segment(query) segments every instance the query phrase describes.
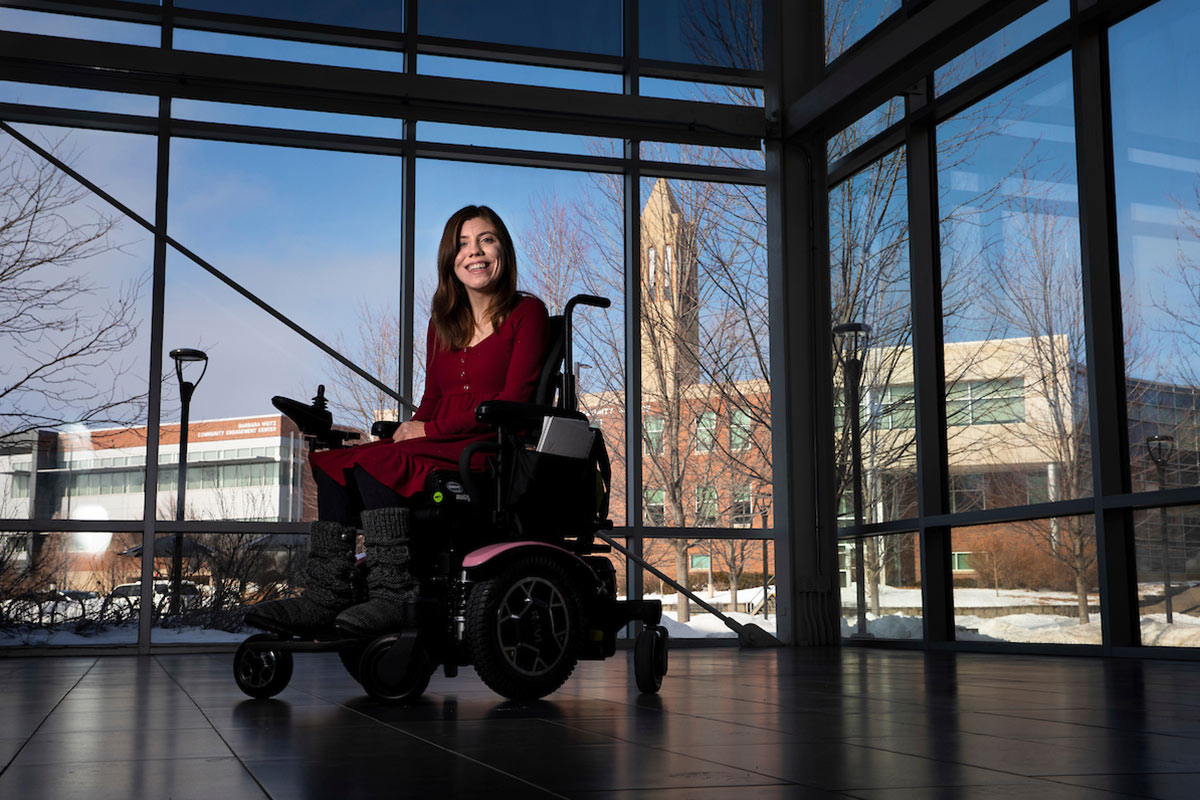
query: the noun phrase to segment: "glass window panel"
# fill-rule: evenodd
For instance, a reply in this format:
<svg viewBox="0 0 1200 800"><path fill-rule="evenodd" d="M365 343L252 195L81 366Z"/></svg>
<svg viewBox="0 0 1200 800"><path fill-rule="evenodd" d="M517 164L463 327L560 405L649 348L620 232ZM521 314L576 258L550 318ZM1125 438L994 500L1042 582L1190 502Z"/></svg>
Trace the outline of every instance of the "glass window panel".
<svg viewBox="0 0 1200 800"><path fill-rule="evenodd" d="M839 551L841 584L842 636L846 638L860 633L860 621L865 622L866 633L875 638L890 639L921 639L923 635L923 620L920 567L919 533L902 533L839 542ZM860 558L862 566L864 606L859 606L857 577Z"/></svg>
<svg viewBox="0 0 1200 800"><path fill-rule="evenodd" d="M670 143L642 141L639 150L642 158L648 161L654 161L757 170L765 169L765 149L756 150L733 148L686 145Z"/></svg>
<svg viewBox="0 0 1200 800"><path fill-rule="evenodd" d="M172 102L172 116L177 119L225 123L263 127L394 138L402 138L402 120L395 119L248 105L177 99Z"/></svg>
<svg viewBox="0 0 1200 800"><path fill-rule="evenodd" d="M616 525L625 524L624 277L621 177L569 171L421 159L417 165L416 250L414 355L415 395L418 400L423 392L424 349L431 301L436 284L437 248L446 220L466 202L490 206L504 221L514 240L518 265L518 287L543 299L551 314L561 314L568 299L579 292L603 296L613 301L608 310L579 305L574 312L574 359L580 408L603 433L614 471L610 515Z"/></svg>
<svg viewBox="0 0 1200 800"><path fill-rule="evenodd" d="M1200 505L1156 508L1134 512L1134 524L1141 637L1143 646L1172 647L1200 647L1200 588ZM1169 485L1169 480L1164 478L1164 484Z"/></svg>
<svg viewBox="0 0 1200 800"><path fill-rule="evenodd" d="M896 150L834 188L830 194L831 305L834 324L858 322L871 326L869 342L858 345L862 377L856 387L847 386L844 377L854 347L847 337L839 337L833 342L835 353L836 492L850 503L852 459L858 458L862 466L863 518L868 523L915 516L916 456L915 432L895 410L913 407L912 324L909 277L905 163L904 150ZM861 434L854 443L848 417L842 410L853 401L847 390L856 390Z"/></svg>
<svg viewBox="0 0 1200 800"><path fill-rule="evenodd" d="M723 84L716 84L647 77L640 77L638 84L638 91L642 96L742 106L762 107L764 103L763 89L754 87Z"/></svg>
<svg viewBox="0 0 1200 800"><path fill-rule="evenodd" d="M403 32L404 16L404 0L340 0L336 3L323 2L319 0L291 0L285 4L274 0L176 0L174 7L318 24L395 32Z"/></svg>
<svg viewBox="0 0 1200 800"><path fill-rule="evenodd" d="M245 605L280 596L290 589L304 585L300 575L307 552L307 536L286 534L161 534L156 537L151 640L156 645L183 643L240 642L246 635L237 629ZM178 579L173 568L176 547L181 557Z"/></svg>
<svg viewBox="0 0 1200 800"><path fill-rule="evenodd" d="M903 0L824 0L824 12L826 55L826 63L831 62L901 7Z"/></svg>
<svg viewBox="0 0 1200 800"><path fill-rule="evenodd" d="M827 153L828 163L832 164L901 119L904 112L903 98L897 96L890 99L829 139L827 143Z"/></svg>
<svg viewBox="0 0 1200 800"><path fill-rule="evenodd" d="M687 587L702 600L741 624L752 623L772 634L776 633L775 550L773 542L761 539L683 539L649 538L644 541L644 554L648 562L676 582ZM736 634L718 618L694 602L678 594L675 589L648 571L643 570L644 597L663 601L663 624L668 627L672 638L736 638Z"/></svg>
<svg viewBox="0 0 1200 800"><path fill-rule="evenodd" d="M718 498L716 486L698 486L696 490L695 505L695 527L713 527L718 525Z"/></svg>
<svg viewBox="0 0 1200 800"><path fill-rule="evenodd" d="M640 57L645 58L753 70L762 69L762 0L659 0L638 5Z"/></svg>
<svg viewBox="0 0 1200 800"><path fill-rule="evenodd" d="M158 47L161 40L160 30L158 26L66 14L39 12L0 7L0 30L12 32L44 35L110 42L114 43Z"/></svg>
<svg viewBox="0 0 1200 800"><path fill-rule="evenodd" d="M750 415L745 409L737 408L732 411L730 419L730 449L737 451L745 450L751 446L753 433L753 421Z"/></svg>
<svg viewBox="0 0 1200 800"><path fill-rule="evenodd" d="M1195 401L1200 388L1200 350L1196 346L1200 325L1200 116L1195 102L1192 76L1200 66L1194 38L1200 31L1200 7L1175 0L1165 0L1114 26L1110 33L1111 74L1117 217L1131 469L1134 489L1155 489L1158 480L1146 446L1153 435L1173 436L1177 446L1166 476L1168 485L1196 485L1200 480L1194 469L1187 480L1179 471L1184 463L1194 464L1199 428Z"/></svg>
<svg viewBox="0 0 1200 800"><path fill-rule="evenodd" d="M396 51L313 43L274 38L260 37L178 28L174 34L174 49L272 60L401 72L404 68L403 54Z"/></svg>
<svg viewBox="0 0 1200 800"><path fill-rule="evenodd" d="M616 93L623 92L623 79L619 74L605 73L528 65L506 62L427 55L419 55L418 60L418 72L428 75L521 84L526 85Z"/></svg>
<svg viewBox="0 0 1200 800"><path fill-rule="evenodd" d="M0 517L11 519L142 519L144 503L141 491L113 478L116 456L144 456L145 438L130 431L145 424L147 393L146 362L149 332L152 238L140 227L32 151L6 136L0 141L0 169L5 185L0 201L0 245L0 318L7 320L0 331L0 367L5 386L0 427ZM153 207L154 177L153 141L138 135L21 125L20 131L137 211ZM91 489L90 480L77 478L79 471L104 466ZM102 489L100 474L108 475Z"/></svg>
<svg viewBox="0 0 1200 800"><path fill-rule="evenodd" d="M307 401L323 383L336 423L364 433L364 425L382 405L377 391L356 376L350 376L322 352L187 259L168 252L163 363L164 385L159 447L161 463L156 504L158 519L175 519L178 507L177 476L182 405L173 362L166 351L182 346L205 350L209 365L196 386L189 408L186 519L300 521L315 518L315 487L294 424L270 408L270 397L280 395ZM234 468L237 448L250 448L263 460ZM183 380L196 381L202 368L200 364L185 364ZM289 482L279 482L278 458L288 459Z"/></svg>
<svg viewBox="0 0 1200 800"><path fill-rule="evenodd" d="M710 452L716 447L717 427L717 416L715 411L703 411L695 420L695 435L696 439L694 447L697 452Z"/></svg>
<svg viewBox="0 0 1200 800"><path fill-rule="evenodd" d="M949 90L1002 59L1060 23L1065 22L1070 16L1070 0L1048 0L937 70L934 77L935 92L939 95Z"/></svg>
<svg viewBox="0 0 1200 800"><path fill-rule="evenodd" d="M401 160L395 157L175 138L171 144L170 231L175 238L213 266L328 343L343 346L350 358L360 354L358 318L370 304L386 304L391 317L396 317L400 290ZM204 347L198 342L213 330L195 318L197 336L191 345L179 339L168 347ZM185 313L186 302L174 313Z"/></svg>
<svg viewBox="0 0 1200 800"><path fill-rule="evenodd" d="M50 107L149 116L156 115L158 110L158 98L151 96L115 93L105 91L6 81L0 81L0 102L26 104Z"/></svg>
<svg viewBox="0 0 1200 800"><path fill-rule="evenodd" d="M38 533L0 533L0 648L30 645L98 645L131 644L137 642L138 602L129 582L136 581L140 571L140 532L82 531Z"/></svg>
<svg viewBox="0 0 1200 800"><path fill-rule="evenodd" d="M418 127L418 137L423 141L489 147L495 147L586 155L608 154L618 150L618 141L613 139L521 130L428 122L419 122Z"/></svg>
<svg viewBox="0 0 1200 800"><path fill-rule="evenodd" d="M768 334L765 219L762 213L766 195L760 187L657 179L643 181L642 244L658 253L655 281L648 280L648 263L643 261L642 342L642 414L663 419L662 451L644 450L643 473L646 481L666 489L666 525L681 527L695 525L693 496L699 486L722 486L749 481L766 492L771 484L769 338ZM728 436L698 432L696 420L707 420L704 431L715 430L717 419L728 419L736 411L750 418L757 433L745 448L733 450Z"/></svg>
<svg viewBox="0 0 1200 800"><path fill-rule="evenodd" d="M496 2L492 0L440 0L420 3L418 13L418 30L422 35L519 46L547 48L597 54L620 55L622 44L622 4L620 0L597 0L583 4L566 4L552 0L523 0L517 9L513 3Z"/></svg>
<svg viewBox="0 0 1200 800"><path fill-rule="evenodd" d="M944 350L949 465L955 473L1006 473L1017 486L1031 467L1054 476L1049 492L1052 500L1091 496L1092 490L1078 212L1070 59L1063 56L939 126L939 193L942 247ZM988 497L987 507L1024 504L1027 493L1012 487Z"/></svg>
<svg viewBox="0 0 1200 800"><path fill-rule="evenodd" d="M1094 520L1088 515L954 528L951 533L951 550L964 556L953 575L955 635L959 641L995 641L1075 644L1101 644L1101 629Z"/></svg>

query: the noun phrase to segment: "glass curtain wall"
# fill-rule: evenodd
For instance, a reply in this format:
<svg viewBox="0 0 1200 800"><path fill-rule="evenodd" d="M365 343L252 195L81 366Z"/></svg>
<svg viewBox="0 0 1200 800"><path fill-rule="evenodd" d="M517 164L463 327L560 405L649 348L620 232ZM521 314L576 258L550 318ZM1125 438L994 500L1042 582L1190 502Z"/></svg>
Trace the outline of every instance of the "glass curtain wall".
<svg viewBox="0 0 1200 800"><path fill-rule="evenodd" d="M843 634L965 642L1092 646L1119 653L1132 646L1200 647L1193 590L1197 484L1196 304L1191 265L1196 259L1196 103L1188 87L1190 42L1200 17L1184 2L1080 4L1052 0L965 46L909 90L905 115L883 94L875 110L828 138L831 295L834 325L860 321L872 329L855 386L846 386L845 330L831 336L843 591ZM883 219L885 205L856 201L888 165L878 154L899 146L928 148L909 157L908 214L931 224L904 231L906 249L937 254L927 284L899 258L881 259L883 236L854 234L865 218ZM871 299L888 295L876 286L909 284L926 288L910 299L918 316L936 311L936 340L886 342ZM873 485L883 431L910 430L907 503L877 509ZM909 525L920 534L906 565L889 574L871 549ZM877 380L869 373L880 352L908 357L908 380ZM906 625L905 579L923 588L924 626ZM856 464L862 477L857 504L851 478ZM1115 253L1095 232L1111 230ZM850 593L860 572L866 591ZM937 419L933 432L917 423Z"/></svg>
<svg viewBox="0 0 1200 800"><path fill-rule="evenodd" d="M1200 484L1200 273L1200 113L1190 90L1188 76L1200 62L1189 37L1200 31L1200 10L1187 3L1163 1L1113 27L1110 34L1114 159L1124 334L1130 472L1134 490L1153 492ZM1200 529L1194 505L1143 509L1135 515L1135 536L1143 645L1197 647L1200 615L1192 598L1200 573Z"/></svg>
<svg viewBox="0 0 1200 800"><path fill-rule="evenodd" d="M53 106L45 124L16 126L128 208L137 219L75 184L54 164L3 134L4 192L43 184L56 190L56 215L43 229L57 234L65 254L34 277L45 292L69 292L75 337L98 331L96 350L68 366L85 397L32 383L19 404L5 397L0 482L3 493L0 640L5 644L151 644L137 629L149 596L153 644L238 641L244 605L295 591L307 547L306 523L315 517L315 491L300 431L269 404L272 394L307 400L323 385L337 421L363 435L373 419L403 416L395 392L422 395L425 335L438 239L446 216L466 202L491 205L506 219L517 241L523 288L542 296L555 314L576 291L605 295L611 309L579 309L575 364L581 403L606 438L614 465L614 519L622 542L639 548L643 527L659 526L651 501L639 519L626 511L630 463L647 475L642 448L626 441L628 291L627 238L627 203L649 206L657 179L623 180L640 166L618 138L545 130L459 111L407 118L396 108L368 108L331 88L321 100L298 100L237 78L287 65L297 75L336 86L335 68L359 69L347 91L379 72L459 78L615 94L639 91L636 79L621 89L632 58L619 0L586 9L546 2L540 13L515 15L494 4L458 3L454 14L436 3L341 4L326 8L195 1L174 3L172 29L164 34L158 5L112 13L89 3L85 17L58 3L51 13L4 10L5 31L173 49L228 73L225 88L162 96L0 81L0 120L38 118L38 106ZM752 139L733 144L716 125L710 143L695 135L655 145L673 163L671 184L688 202L689 234L677 244L704 276L676 284L696 302L698 324L717 349L699 360L719 402L688 416L688 441L727 465L720 481L689 486L687 523L725 537L705 540L702 570L742 592L724 600L733 612L776 616L770 437L763 157ZM641 19L644 93L690 104L762 107L762 10L749 1L648 5ZM18 332L22 345L5 351L4 372L32 368L69 342L51 319L49 333ZM457 25L463 6L496 18L486 42ZM640 592L641 578L620 561L621 586ZM180 471L181 427L186 412L188 457ZM154 233L142 226L163 226L157 265ZM27 305L16 309L23 321L36 318ZM645 327L646 303L632 310ZM186 405L181 380L195 385Z"/></svg>

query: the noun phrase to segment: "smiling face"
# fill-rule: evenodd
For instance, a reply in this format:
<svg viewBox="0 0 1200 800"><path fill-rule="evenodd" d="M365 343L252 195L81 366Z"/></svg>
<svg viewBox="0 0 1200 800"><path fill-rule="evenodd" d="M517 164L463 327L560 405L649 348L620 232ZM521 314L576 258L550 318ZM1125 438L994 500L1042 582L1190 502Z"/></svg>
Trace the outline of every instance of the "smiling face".
<svg viewBox="0 0 1200 800"><path fill-rule="evenodd" d="M464 221L460 231L458 247L454 262L454 274L473 298L489 296L497 291L505 268L502 243L492 225L481 216Z"/></svg>

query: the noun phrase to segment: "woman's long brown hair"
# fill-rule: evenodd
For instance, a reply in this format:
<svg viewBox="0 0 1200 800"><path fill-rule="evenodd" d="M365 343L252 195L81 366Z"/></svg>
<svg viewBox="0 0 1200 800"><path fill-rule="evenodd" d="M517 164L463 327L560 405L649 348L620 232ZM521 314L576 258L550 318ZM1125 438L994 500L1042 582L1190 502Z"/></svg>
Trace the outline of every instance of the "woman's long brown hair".
<svg viewBox="0 0 1200 800"><path fill-rule="evenodd" d="M459 239L463 225L469 220L479 218L485 220L497 236L501 246L501 270L498 287L488 310L493 330L500 325L520 300L517 290L517 262L511 235L500 217L490 207L469 205L455 212L447 221L438 250L438 285L432 300L431 316L440 348L462 348L469 344L474 333L474 319L466 289L454 273L454 263L459 247Z"/></svg>

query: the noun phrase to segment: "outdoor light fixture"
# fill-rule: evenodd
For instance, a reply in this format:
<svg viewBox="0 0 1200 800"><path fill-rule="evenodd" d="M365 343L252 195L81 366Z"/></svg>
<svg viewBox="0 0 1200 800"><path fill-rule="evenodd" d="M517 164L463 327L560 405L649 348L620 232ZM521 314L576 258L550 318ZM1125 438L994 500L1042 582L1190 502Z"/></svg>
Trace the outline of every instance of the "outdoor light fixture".
<svg viewBox="0 0 1200 800"><path fill-rule="evenodd" d="M1145 443L1149 456L1157 468L1164 469L1172 456L1175 448L1175 440L1173 436L1157 434L1146 438ZM1159 488L1163 488L1161 481Z"/></svg>
<svg viewBox="0 0 1200 800"><path fill-rule="evenodd" d="M1165 489L1165 472L1175 450L1175 438L1170 435L1156 434L1145 438L1145 447L1156 469L1159 490ZM1160 506L1159 509L1162 544L1162 564L1164 591L1164 605L1167 624L1173 624L1169 554L1169 543L1166 506Z"/></svg>
<svg viewBox="0 0 1200 800"><path fill-rule="evenodd" d="M184 517L186 493L186 475L190 401L196 388L206 372L208 364L208 355L201 350L190 348L178 348L170 351L169 355L174 361L182 405L181 416L177 481L176 521L182 521ZM171 582L171 595L168 613L172 615L178 614L180 609L180 588L182 576L183 532L176 532L174 543ZM200 373L193 383L184 379L184 364L199 363L203 365Z"/></svg>
<svg viewBox="0 0 1200 800"><path fill-rule="evenodd" d="M847 322L835 326L832 330L836 345L836 352L843 369L843 382L846 418L850 422L852 485L855 527L860 529L864 523L861 463L860 399L859 390L862 374L862 362L865 357L870 337L870 326L861 322ZM858 631L853 637L860 638L874 638L867 631L864 556L864 545L861 537L855 541L855 574L858 611Z"/></svg>

